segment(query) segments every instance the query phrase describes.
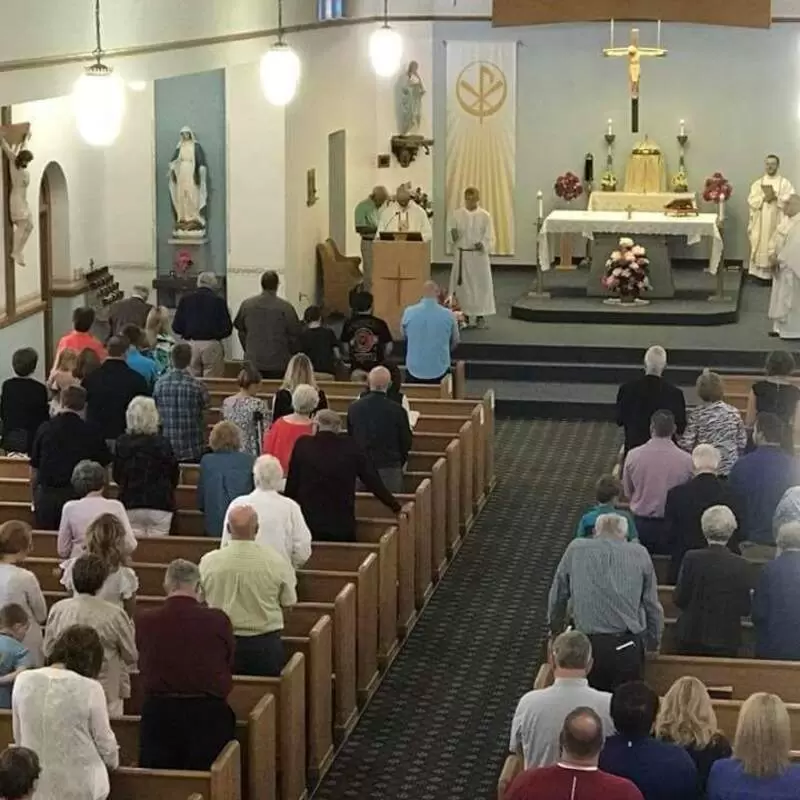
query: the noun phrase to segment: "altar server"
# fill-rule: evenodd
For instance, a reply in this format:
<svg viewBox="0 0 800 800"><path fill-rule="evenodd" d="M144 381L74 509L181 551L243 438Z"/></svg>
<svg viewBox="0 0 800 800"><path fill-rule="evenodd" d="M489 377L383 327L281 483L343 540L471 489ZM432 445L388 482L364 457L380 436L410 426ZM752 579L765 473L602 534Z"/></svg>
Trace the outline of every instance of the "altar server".
<svg viewBox="0 0 800 800"><path fill-rule="evenodd" d="M769 261L769 248L771 239L775 232L780 221L784 218L786 205L790 197L795 191L791 183L779 174L780 158L776 155L768 155L765 162L765 174L751 185L748 201L750 211L748 229L748 234L751 247L749 274L764 280L770 280L773 276Z"/></svg>
<svg viewBox="0 0 800 800"><path fill-rule="evenodd" d="M421 234L423 241L430 241L432 237L431 225L426 212L415 202L411 199L411 195L407 186L401 185L397 190L394 200L388 203L384 208L381 214L378 228L379 232L412 232Z"/></svg>
<svg viewBox="0 0 800 800"><path fill-rule="evenodd" d="M780 223L772 239L769 254L770 262L774 267L774 277L768 314L773 323L771 335L786 339L800 339L800 196L792 193L786 205L785 216Z"/></svg>
<svg viewBox="0 0 800 800"><path fill-rule="evenodd" d="M454 213L451 235L456 250L450 278L449 294L456 297L460 308L464 314L467 326L485 327L485 317L496 313L489 252L490 254L494 241L493 223L489 212L480 207L480 195L477 187L466 188L464 196L464 206Z"/></svg>

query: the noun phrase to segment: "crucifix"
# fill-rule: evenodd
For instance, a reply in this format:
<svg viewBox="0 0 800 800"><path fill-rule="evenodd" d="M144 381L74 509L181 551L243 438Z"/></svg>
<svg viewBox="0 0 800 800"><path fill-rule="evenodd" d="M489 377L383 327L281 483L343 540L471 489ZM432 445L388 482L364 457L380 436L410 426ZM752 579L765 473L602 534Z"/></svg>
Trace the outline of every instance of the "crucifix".
<svg viewBox="0 0 800 800"><path fill-rule="evenodd" d="M632 27L630 42L627 46L615 47L614 42L614 33L615 21L611 18L610 25L610 47L603 49L603 55L607 57L624 57L628 59L628 66L631 106L631 129L633 133L639 133L639 107L641 64L641 58L666 56L668 51L661 47L661 21L658 22L656 47L643 47L639 45L639 29Z"/></svg>

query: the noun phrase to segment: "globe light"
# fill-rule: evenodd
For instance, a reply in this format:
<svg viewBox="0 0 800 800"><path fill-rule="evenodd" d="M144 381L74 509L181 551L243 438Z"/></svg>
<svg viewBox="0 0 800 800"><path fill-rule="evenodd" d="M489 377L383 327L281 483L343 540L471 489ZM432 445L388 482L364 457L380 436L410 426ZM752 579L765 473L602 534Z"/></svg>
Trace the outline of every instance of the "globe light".
<svg viewBox="0 0 800 800"><path fill-rule="evenodd" d="M295 96L299 84L301 72L301 62L296 52L283 41L278 41L262 58L260 65L260 75L263 92L268 102L276 106L285 106L291 102Z"/></svg>
<svg viewBox="0 0 800 800"><path fill-rule="evenodd" d="M369 41L369 51L372 64L377 75L381 77L390 77L397 73L401 63L403 52L403 40L400 34L385 23L382 27L373 32Z"/></svg>
<svg viewBox="0 0 800 800"><path fill-rule="evenodd" d="M89 66L75 84L73 92L73 107L78 130L83 139L92 146L104 147L113 143L120 133L125 107L125 88L123 82L115 75L111 69L100 63Z"/></svg>

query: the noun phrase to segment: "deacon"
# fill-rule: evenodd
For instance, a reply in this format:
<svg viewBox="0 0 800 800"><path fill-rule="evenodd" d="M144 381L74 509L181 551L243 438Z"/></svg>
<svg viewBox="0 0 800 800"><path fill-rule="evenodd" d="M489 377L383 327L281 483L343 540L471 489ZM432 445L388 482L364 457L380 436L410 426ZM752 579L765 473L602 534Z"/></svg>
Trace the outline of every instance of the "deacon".
<svg viewBox="0 0 800 800"><path fill-rule="evenodd" d="M780 158L776 155L768 155L765 161L765 174L751 185L748 200L750 212L748 228L748 234L751 247L749 274L758 278L769 281L773 276L769 258L770 243L779 223L783 219L787 200L795 191L791 183L779 174Z"/></svg>
<svg viewBox="0 0 800 800"><path fill-rule="evenodd" d="M412 200L410 192L406 185L401 185L397 190L394 200L388 203L381 214L378 228L379 232L386 232L395 233L399 232L420 233L424 241L430 241L432 237L431 225L425 210Z"/></svg>
<svg viewBox="0 0 800 800"><path fill-rule="evenodd" d="M773 329L769 334L784 339L800 339L800 196L793 194L787 200L784 219L780 222L772 239L769 254L770 262L774 269L774 277L768 314L773 323Z"/></svg>
<svg viewBox="0 0 800 800"><path fill-rule="evenodd" d="M361 239L362 267L365 289L369 290L371 286L373 257L372 250L372 243L377 233L381 214L388 200L388 192L385 186L375 186L369 196L358 204L355 209L355 228Z"/></svg>
<svg viewBox="0 0 800 800"><path fill-rule="evenodd" d="M479 206L480 196L478 188L470 187L464 192L464 207L457 209L454 216L451 234L456 251L450 278L449 295L457 299L460 308L464 314L467 327L485 327L485 316L495 314L495 302L489 254L494 243L494 235L491 214Z"/></svg>

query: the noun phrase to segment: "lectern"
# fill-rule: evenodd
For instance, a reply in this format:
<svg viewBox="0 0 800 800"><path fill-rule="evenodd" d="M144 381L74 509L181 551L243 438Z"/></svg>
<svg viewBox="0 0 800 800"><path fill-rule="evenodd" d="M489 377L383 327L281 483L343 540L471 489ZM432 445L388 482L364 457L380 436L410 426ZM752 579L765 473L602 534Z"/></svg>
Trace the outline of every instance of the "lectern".
<svg viewBox="0 0 800 800"><path fill-rule="evenodd" d="M403 310L421 298L423 285L430 277L430 244L426 242L405 240L403 233L396 233L393 240L381 239L373 243L373 269L372 290L374 298L374 314L386 321L393 335L396 339L401 337L401 322Z"/></svg>

